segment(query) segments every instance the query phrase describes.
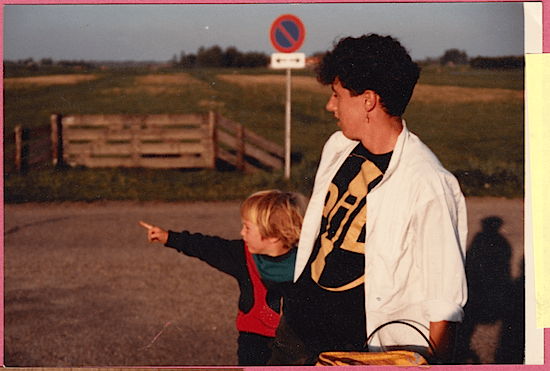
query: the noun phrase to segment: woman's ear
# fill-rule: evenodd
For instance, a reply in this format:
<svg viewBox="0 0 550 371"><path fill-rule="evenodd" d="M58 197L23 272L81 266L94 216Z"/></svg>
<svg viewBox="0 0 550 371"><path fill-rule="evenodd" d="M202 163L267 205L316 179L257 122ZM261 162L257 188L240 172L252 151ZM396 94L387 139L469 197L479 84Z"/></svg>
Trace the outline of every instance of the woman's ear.
<svg viewBox="0 0 550 371"><path fill-rule="evenodd" d="M365 108L366 111L369 112L373 110L376 106L378 102L378 94L372 90L366 90L362 95Z"/></svg>

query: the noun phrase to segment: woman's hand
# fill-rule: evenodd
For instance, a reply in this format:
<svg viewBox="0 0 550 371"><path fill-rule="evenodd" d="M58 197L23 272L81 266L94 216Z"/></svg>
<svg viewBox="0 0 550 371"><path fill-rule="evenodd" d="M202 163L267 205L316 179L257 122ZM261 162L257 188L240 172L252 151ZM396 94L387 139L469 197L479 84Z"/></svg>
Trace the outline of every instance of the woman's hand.
<svg viewBox="0 0 550 371"><path fill-rule="evenodd" d="M440 362L444 364L450 364L453 362L454 350L456 341L457 327L457 322L442 321L440 322L430 322L430 339L434 347ZM434 355L431 354L430 357Z"/></svg>
<svg viewBox="0 0 550 371"><path fill-rule="evenodd" d="M165 230L159 227L153 226L142 221L140 221L140 225L144 227L148 230L148 236L149 242L159 242L163 244L166 244L168 240L168 235L169 235L168 231Z"/></svg>

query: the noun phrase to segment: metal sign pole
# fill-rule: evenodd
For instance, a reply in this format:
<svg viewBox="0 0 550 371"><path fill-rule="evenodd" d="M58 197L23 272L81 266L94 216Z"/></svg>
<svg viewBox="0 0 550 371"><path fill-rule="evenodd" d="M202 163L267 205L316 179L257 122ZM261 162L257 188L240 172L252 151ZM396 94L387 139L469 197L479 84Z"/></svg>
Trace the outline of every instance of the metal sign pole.
<svg viewBox="0 0 550 371"><path fill-rule="evenodd" d="M287 68L286 95L285 125L285 178L290 179L291 153L291 68Z"/></svg>
<svg viewBox="0 0 550 371"><path fill-rule="evenodd" d="M291 68L305 68L305 54L301 53L293 53L300 48L305 38L305 29L300 19L292 14L285 14L278 17L272 24L270 30L270 39L273 46L279 53L271 55L271 64L272 68L287 68L287 74L285 122L285 178L290 180L291 154L291 145L290 141L291 135Z"/></svg>

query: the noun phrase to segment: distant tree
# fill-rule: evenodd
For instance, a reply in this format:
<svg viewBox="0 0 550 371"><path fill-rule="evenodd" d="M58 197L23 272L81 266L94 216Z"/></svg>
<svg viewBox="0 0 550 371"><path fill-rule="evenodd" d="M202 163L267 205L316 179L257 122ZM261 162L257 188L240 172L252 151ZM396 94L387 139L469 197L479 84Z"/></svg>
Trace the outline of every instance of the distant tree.
<svg viewBox="0 0 550 371"><path fill-rule="evenodd" d="M186 59L186 66L188 66L190 68L194 67L196 63L197 56L193 54L189 55L188 55Z"/></svg>
<svg viewBox="0 0 550 371"><path fill-rule="evenodd" d="M53 65L53 60L50 58L45 58L41 59L39 63L41 64L39 65L45 66L49 66Z"/></svg>
<svg viewBox="0 0 550 371"><path fill-rule="evenodd" d="M183 68L193 68L195 64L196 58L196 56L192 54L187 56L183 50L180 54L180 59L178 63L179 66Z"/></svg>
<svg viewBox="0 0 550 371"><path fill-rule="evenodd" d="M228 47L224 52L218 45L208 48L208 49L203 46L199 48L196 55L186 55L184 51L180 52L179 61L175 64L182 68L204 67L223 68L245 68L266 67L269 65L270 57L263 53L255 52L251 52L244 54L235 47Z"/></svg>
<svg viewBox="0 0 550 371"><path fill-rule="evenodd" d="M222 56L223 52L221 48L217 45L205 50L203 46L199 50L197 54L196 65L200 67L222 67Z"/></svg>
<svg viewBox="0 0 550 371"><path fill-rule="evenodd" d="M468 57L466 53L466 52L458 50L459 49L451 49L446 51L439 61L442 66L451 63L456 65L461 64L467 64L468 62Z"/></svg>
<svg viewBox="0 0 550 371"><path fill-rule="evenodd" d="M31 66L35 65L35 62L33 58L31 58L33 57L22 60L18 60L18 62L17 63L24 66Z"/></svg>
<svg viewBox="0 0 550 371"><path fill-rule="evenodd" d="M242 53L238 51L235 47L230 47L226 49L226 51L222 54L221 59L221 63L222 67L235 67L242 57Z"/></svg>
<svg viewBox="0 0 550 371"><path fill-rule="evenodd" d="M266 67L269 65L270 59L268 56L263 53L254 52L250 52L243 55L241 64L239 62L239 67L251 68L262 67Z"/></svg>

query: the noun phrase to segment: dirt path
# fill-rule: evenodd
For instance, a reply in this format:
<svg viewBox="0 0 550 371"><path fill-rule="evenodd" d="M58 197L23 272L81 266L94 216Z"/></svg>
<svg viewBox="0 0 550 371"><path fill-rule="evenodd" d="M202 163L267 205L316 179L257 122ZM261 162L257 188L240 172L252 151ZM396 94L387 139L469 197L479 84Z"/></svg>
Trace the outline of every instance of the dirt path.
<svg viewBox="0 0 550 371"><path fill-rule="evenodd" d="M217 203L157 203L108 202L88 204L43 204L4 205L4 228L5 365L25 367L187 365L236 365L237 333L234 322L237 308L238 287L233 279L198 261L161 246L147 243L145 230L137 224L140 219L173 230L185 229L230 238L239 238L240 220L237 202ZM500 232L512 247L511 274L515 277L519 276L523 253L523 201L489 198L467 199L470 231L469 242L481 229L481 220L492 215L502 218L503 224ZM481 359L492 361L494 350L492 346L480 346Z"/></svg>

